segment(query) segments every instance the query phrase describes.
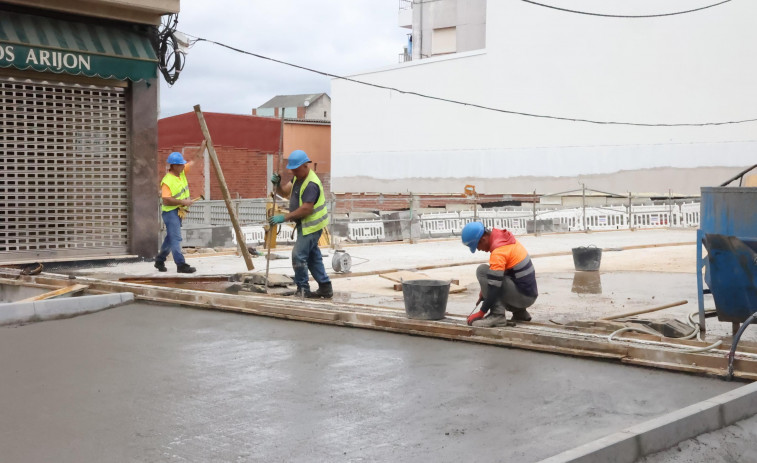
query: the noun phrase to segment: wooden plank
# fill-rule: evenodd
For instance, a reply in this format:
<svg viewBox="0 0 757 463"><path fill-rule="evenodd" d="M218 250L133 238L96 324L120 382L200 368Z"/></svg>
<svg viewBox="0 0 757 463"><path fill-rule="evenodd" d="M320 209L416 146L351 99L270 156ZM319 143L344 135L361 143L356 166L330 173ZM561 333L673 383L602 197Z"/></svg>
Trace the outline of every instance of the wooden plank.
<svg viewBox="0 0 757 463"><path fill-rule="evenodd" d="M652 366L658 368L724 377L726 364L724 355L715 352L693 353L657 344L644 344L628 339L637 336L632 334L622 342L608 342L605 336L527 324L504 328L478 328L466 326L462 320L428 321L411 319L380 313L380 308L346 303L300 301L295 299L263 295L242 297L215 293L147 286L101 280L84 279L90 286L89 291L132 292L141 299L213 309L233 311L264 316L430 337L577 356L613 359L625 363ZM747 379L757 379L757 360L741 357L735 361L736 376ZM70 280L42 275L28 278L33 283L66 285ZM701 347L709 343L690 340L676 342L665 338L665 344L683 344ZM640 338L658 341L659 337L638 334Z"/></svg>
<svg viewBox="0 0 757 463"><path fill-rule="evenodd" d="M637 315L644 314L678 306L686 304L689 301L685 300L681 300L673 303L666 304L661 306L629 312L624 313L616 315L600 318L600 320L613 320L621 318L625 318Z"/></svg>
<svg viewBox="0 0 757 463"><path fill-rule="evenodd" d="M31 302L50 299L64 295L69 294L73 294L84 291L90 287L86 285L75 284L73 285L58 289L48 292L32 297L27 298L14 302Z"/></svg>
<svg viewBox="0 0 757 463"><path fill-rule="evenodd" d="M404 280L432 279L427 275L423 273L402 270L397 272L384 273L378 274L382 278L388 279L395 282L400 283Z"/></svg>
<svg viewBox="0 0 757 463"><path fill-rule="evenodd" d="M401 281L407 281L425 279L435 279L428 275L420 272L414 272L403 270L399 271L379 274L380 277L393 281L398 284L393 284L393 289L396 291L401 291L402 289ZM459 285L459 280L451 280L449 293L459 293L467 290L465 287Z"/></svg>
<svg viewBox="0 0 757 463"><path fill-rule="evenodd" d="M228 276L198 276L176 277L172 276L166 277L155 277L143 276L141 277L123 277L118 279L118 281L141 284L156 284L158 285L176 283L207 282L229 282L231 283Z"/></svg>
<svg viewBox="0 0 757 463"><path fill-rule="evenodd" d="M455 324L435 323L428 321L423 321L399 318L375 317L373 322L376 326L400 328L407 330L415 330L427 332L460 336L460 335L467 336L472 335L473 329L466 325Z"/></svg>

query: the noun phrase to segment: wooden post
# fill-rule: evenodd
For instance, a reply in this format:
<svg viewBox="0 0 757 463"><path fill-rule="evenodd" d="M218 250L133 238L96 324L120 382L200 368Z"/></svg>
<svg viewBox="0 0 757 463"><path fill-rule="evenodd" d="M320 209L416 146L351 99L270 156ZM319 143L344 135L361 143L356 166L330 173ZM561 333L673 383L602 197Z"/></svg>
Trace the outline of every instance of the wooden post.
<svg viewBox="0 0 757 463"><path fill-rule="evenodd" d="M271 243L275 243L275 236L277 235L278 225L273 225L269 224L269 238L266 261L266 292L268 292L269 285L268 281L270 264L270 256L272 245ZM282 106L281 118L280 133L279 148L277 156L277 173L280 177L282 159L284 123L284 118L285 108ZM276 213L276 203L277 191L280 184L278 185L274 185L273 196L273 202L271 210L272 215Z"/></svg>
<svg viewBox="0 0 757 463"><path fill-rule="evenodd" d="M584 232L587 233L589 229L587 225L586 208L586 197L585 193L586 191L585 184L582 183L582 202L583 224Z"/></svg>
<svg viewBox="0 0 757 463"><path fill-rule="evenodd" d="M689 301L685 300L680 301L651 308L615 315L607 317L600 318L600 320L612 320L620 318L626 318L632 316L648 313L682 305L686 304Z"/></svg>
<svg viewBox="0 0 757 463"><path fill-rule="evenodd" d="M209 131L199 104L194 106L203 135L207 143L207 148L209 156L213 164L230 218L234 228L238 244L243 256L248 270L255 269L243 234L238 221L237 215L231 202L230 194L227 187L212 141Z"/></svg>
<svg viewBox="0 0 757 463"><path fill-rule="evenodd" d="M537 230L537 226L536 205L536 190L534 190L532 199L533 211L533 232L534 236L538 236Z"/></svg>

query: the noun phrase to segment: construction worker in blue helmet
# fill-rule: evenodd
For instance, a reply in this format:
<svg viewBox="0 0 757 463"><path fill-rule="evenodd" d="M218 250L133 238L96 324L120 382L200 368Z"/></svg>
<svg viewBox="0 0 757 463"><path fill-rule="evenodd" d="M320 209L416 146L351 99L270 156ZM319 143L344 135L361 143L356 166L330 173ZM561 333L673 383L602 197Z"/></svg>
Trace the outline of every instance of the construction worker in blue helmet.
<svg viewBox="0 0 757 463"><path fill-rule="evenodd" d="M154 267L161 272L167 272L165 263L168 255L172 254L178 273L192 273L197 272L195 268L186 263L181 247L182 210L186 210L193 202L190 198L189 186L186 175L193 161L186 161L181 152L173 152L167 157L168 171L161 181L161 197L162 201L161 212L162 218L166 227L166 236L155 259Z"/></svg>
<svg viewBox="0 0 757 463"><path fill-rule="evenodd" d="M476 307L481 303L481 308L470 315L467 320L468 325L483 327L492 327L514 325L516 321L530 322L531 316L526 309L534 303L538 296L538 292L534 266L526 249L514 236L510 231L503 229L488 229L480 222L470 222L464 226L461 236L463 242L473 254L478 250L490 253L489 263L480 265L477 269L476 274L481 289ZM513 312L511 320L507 320L507 311Z"/></svg>
<svg viewBox="0 0 757 463"><path fill-rule="evenodd" d="M289 155L286 167L293 175L293 180L281 186L281 176L276 172L271 177L276 193L290 198L289 213L272 216L268 221L272 226L286 222L296 223L297 237L292 253L292 264L295 275L294 280L297 287L297 293L308 298L331 298L333 294L332 284L326 273L318 243L323 229L329 224L329 215L326 207L325 194L321 181L308 164L311 162L304 150L295 150ZM310 290L308 271L312 274L313 278L318 284L318 288L315 292Z"/></svg>

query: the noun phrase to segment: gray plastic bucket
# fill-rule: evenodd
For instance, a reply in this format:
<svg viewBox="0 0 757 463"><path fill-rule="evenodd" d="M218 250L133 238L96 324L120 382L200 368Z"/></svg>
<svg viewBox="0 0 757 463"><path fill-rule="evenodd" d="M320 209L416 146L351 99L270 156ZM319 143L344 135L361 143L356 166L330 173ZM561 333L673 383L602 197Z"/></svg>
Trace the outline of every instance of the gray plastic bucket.
<svg viewBox="0 0 757 463"><path fill-rule="evenodd" d="M407 317L412 319L433 320L439 320L445 317L447 303L450 286L450 281L434 280L423 279L425 280L415 280L403 281L402 285L405 309Z"/></svg>
<svg viewBox="0 0 757 463"><path fill-rule="evenodd" d="M581 247L573 248L572 252L575 270L582 271L595 271L599 270L601 261L602 249L592 245L587 247Z"/></svg>

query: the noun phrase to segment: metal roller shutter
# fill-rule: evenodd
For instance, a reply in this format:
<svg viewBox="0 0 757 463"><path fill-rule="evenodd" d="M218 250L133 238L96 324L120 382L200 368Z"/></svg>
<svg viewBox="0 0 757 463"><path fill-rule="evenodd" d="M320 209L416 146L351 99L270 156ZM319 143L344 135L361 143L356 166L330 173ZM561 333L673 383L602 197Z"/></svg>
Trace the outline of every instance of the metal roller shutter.
<svg viewBox="0 0 757 463"><path fill-rule="evenodd" d="M125 89L121 88L4 77L0 76L0 261L125 254L128 247L128 175L129 169Z"/></svg>

